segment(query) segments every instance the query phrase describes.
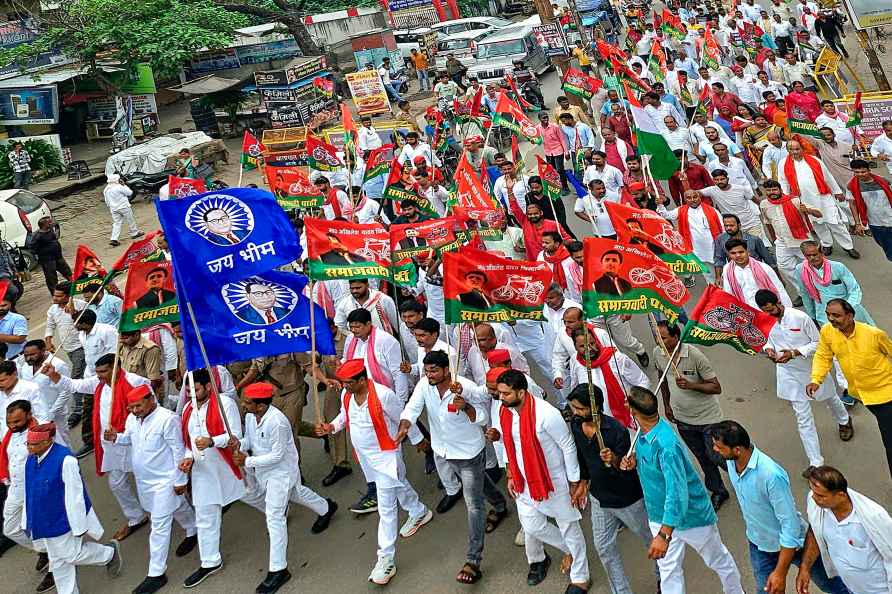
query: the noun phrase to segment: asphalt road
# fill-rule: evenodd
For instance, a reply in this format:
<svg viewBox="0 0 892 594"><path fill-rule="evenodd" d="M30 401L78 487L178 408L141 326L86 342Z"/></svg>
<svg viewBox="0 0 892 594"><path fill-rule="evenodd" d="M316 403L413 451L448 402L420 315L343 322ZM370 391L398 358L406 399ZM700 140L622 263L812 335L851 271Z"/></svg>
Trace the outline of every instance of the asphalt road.
<svg viewBox="0 0 892 594"><path fill-rule="evenodd" d="M289 567L294 577L282 592L372 592L380 590L365 580L376 559L376 514L355 519L346 509L363 493L366 484L357 465L352 475L331 488L322 488L319 483L330 467L320 442L305 438L302 444L302 469L309 485L342 506L327 533L311 536L312 513L302 507L292 507L289 528ZM438 516L411 539L398 542L397 561L398 573L386 590L395 594L468 592L511 593L526 591L527 563L522 549L512 543L519 524L514 513L487 539L482 582L472 587L458 585L453 578L463 562L467 536L466 515L462 503L443 516ZM758 447L787 468L801 510L808 485L798 475L807 464L789 406L776 398L773 366L765 359L748 357L721 345L704 351L713 363L723 387L722 404L726 417L746 425ZM846 474L852 487L888 506L892 501L889 477L878 432L872 416L861 405L853 409L855 439L842 444L829 413L816 407L816 421L827 463L837 466ZM268 541L263 517L253 509L237 503L224 518L221 548L226 569L198 587L205 591L226 594L250 594L265 575L268 557ZM857 238L856 245L864 257L858 261L838 255L862 283L865 304L881 328L892 328L892 310L888 306L892 284L892 270L871 238ZM78 570L81 592L95 594L117 594L129 591L143 579L147 566L147 528L123 542L124 571L120 578L109 580L102 569L85 567ZM65 224L66 256L72 258L76 242L91 245L108 261L121 252L107 247L108 215L97 189L70 203L83 211ZM724 540L741 569L745 590L754 592L744 528L736 502L733 497L719 513L719 526ZM7 553L0 562L6 583L0 592L30 592L42 578L33 569L36 554L17 548ZM654 592L653 570L642 545L626 530L618 536L626 569L636 593ZM94 476L92 455L81 463L90 496L109 537L122 523L121 513L104 480ZM43 321L49 302L39 272L29 286L20 311L29 317L33 336L43 336ZM427 505L433 508L441 497L434 476L423 475L423 459L408 448L405 453L411 481ZM689 554L685 564L689 594L710 594L721 591L718 580L695 554ZM199 566L197 550L182 560L171 556L167 574L171 582L163 591L182 591L182 580ZM589 518L583 518L589 540L589 561L593 582L591 593L609 593L601 565L591 546ZM547 580L536 591L562 593L567 583L554 564ZM158 226L151 204L141 203L134 207L144 230ZM632 321L637 335L650 349L654 345L643 318ZM554 73L547 76L545 94L551 104L558 88ZM238 171L236 163L224 171L222 177L233 184ZM588 228L575 218L570 221L575 232L585 236ZM184 535L178 527L174 528L171 551ZM244 183L259 182L259 174L250 171ZM572 202L565 197L568 212L572 212ZM312 417L312 406L307 407L306 417ZM656 370L648 370L654 382ZM691 302L699 295L700 284ZM535 162L529 154L526 163Z"/></svg>

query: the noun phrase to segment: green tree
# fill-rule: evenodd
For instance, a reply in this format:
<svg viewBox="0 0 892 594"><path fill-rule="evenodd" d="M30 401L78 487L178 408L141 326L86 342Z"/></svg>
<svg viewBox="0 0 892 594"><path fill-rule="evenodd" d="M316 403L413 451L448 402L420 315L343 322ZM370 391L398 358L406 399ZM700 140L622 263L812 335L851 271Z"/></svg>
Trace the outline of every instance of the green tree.
<svg viewBox="0 0 892 594"><path fill-rule="evenodd" d="M140 0L136 2L122 2L115 0L62 0L57 10L20 14L35 23L40 32L36 40L0 52L0 64L16 63L25 68L41 53L55 49L83 64L89 74L108 90L116 91L116 84L108 78L102 68L103 63L132 68L138 63L149 63L157 74L173 75L199 50L226 47L234 37L234 29L247 25L248 19L243 15L221 10L213 4L195 1L167 0Z"/></svg>

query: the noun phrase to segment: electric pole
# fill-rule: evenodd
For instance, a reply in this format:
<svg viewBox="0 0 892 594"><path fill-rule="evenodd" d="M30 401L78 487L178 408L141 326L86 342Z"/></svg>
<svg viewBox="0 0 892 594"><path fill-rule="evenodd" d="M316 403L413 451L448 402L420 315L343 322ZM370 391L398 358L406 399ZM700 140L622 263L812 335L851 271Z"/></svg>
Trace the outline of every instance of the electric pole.
<svg viewBox="0 0 892 594"><path fill-rule="evenodd" d="M870 69L877 83L879 90L884 91L892 90L888 80L874 48L869 38L867 30L856 30L857 35L860 45L864 51L868 59Z"/></svg>

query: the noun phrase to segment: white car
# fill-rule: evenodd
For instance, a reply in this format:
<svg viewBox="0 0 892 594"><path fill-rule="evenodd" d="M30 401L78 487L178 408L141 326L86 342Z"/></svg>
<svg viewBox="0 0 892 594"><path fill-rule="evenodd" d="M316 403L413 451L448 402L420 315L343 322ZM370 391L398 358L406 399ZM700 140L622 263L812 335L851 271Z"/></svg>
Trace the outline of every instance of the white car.
<svg viewBox="0 0 892 594"><path fill-rule="evenodd" d="M448 36L438 42L435 64L438 71L445 71L447 57L451 54L457 59L466 67L474 63L477 44L479 41L489 35L491 31L479 30L470 30L464 32L451 35Z"/></svg>
<svg viewBox="0 0 892 594"><path fill-rule="evenodd" d="M452 35L466 31L474 30L491 32L492 31L505 28L515 24L507 20L495 17L471 17L446 21L431 25L431 29L448 35Z"/></svg>
<svg viewBox="0 0 892 594"><path fill-rule="evenodd" d="M29 234L37 230L39 219L52 216L50 208L44 200L28 190L18 189L0 190L0 239L16 247L24 247ZM24 253L26 260L34 260L29 251ZM33 263L29 261L29 267Z"/></svg>
<svg viewBox="0 0 892 594"><path fill-rule="evenodd" d="M420 51L425 48L427 43L435 43L434 39L440 35L430 35L433 31L432 29L425 27L410 29L398 29L393 31L394 37L402 58L408 67L412 49Z"/></svg>

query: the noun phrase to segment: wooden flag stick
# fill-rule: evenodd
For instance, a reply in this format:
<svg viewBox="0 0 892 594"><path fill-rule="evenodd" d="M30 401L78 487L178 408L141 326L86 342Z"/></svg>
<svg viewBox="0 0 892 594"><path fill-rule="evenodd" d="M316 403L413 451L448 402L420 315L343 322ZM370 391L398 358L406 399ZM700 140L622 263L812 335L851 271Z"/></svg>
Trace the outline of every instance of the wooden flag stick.
<svg viewBox="0 0 892 594"><path fill-rule="evenodd" d="M596 410L594 392L594 386L589 347L590 346L589 329L584 319L583 322L585 343L585 356L589 398L592 412L592 417L595 428L595 434L598 444L599 450L604 450L605 444L601 433L600 418L600 413Z"/></svg>
<svg viewBox="0 0 892 594"><path fill-rule="evenodd" d="M313 394L314 410L317 425L323 422L322 409L319 397L317 373L315 314L314 302L312 298L315 281L311 280L309 294L310 294L309 305L309 309L311 341L311 348L310 352L311 360L311 378Z"/></svg>
<svg viewBox="0 0 892 594"><path fill-rule="evenodd" d="M667 364L662 373L659 381L656 385L654 389L655 394L660 388L660 387L665 380L669 370L671 367L671 363L675 355L680 348L682 342L680 339L675 348L670 355L669 358L670 363Z"/></svg>
<svg viewBox="0 0 892 594"><path fill-rule="evenodd" d="M648 315L649 324L655 341L660 347L663 352L667 357L672 368L676 378L682 377L681 376L673 357L669 357L669 352L659 332L657 321L653 312L649 312Z"/></svg>
<svg viewBox="0 0 892 594"><path fill-rule="evenodd" d="M223 421L228 436L230 440L233 436L227 417L222 407L220 391L221 388L217 386L215 376L212 372L212 368L206 350L194 313L192 305L185 293L182 286L177 287L185 302L197 340L202 358L210 377L210 384L212 393L215 398L218 409ZM195 415L198 409L194 407Z"/></svg>

